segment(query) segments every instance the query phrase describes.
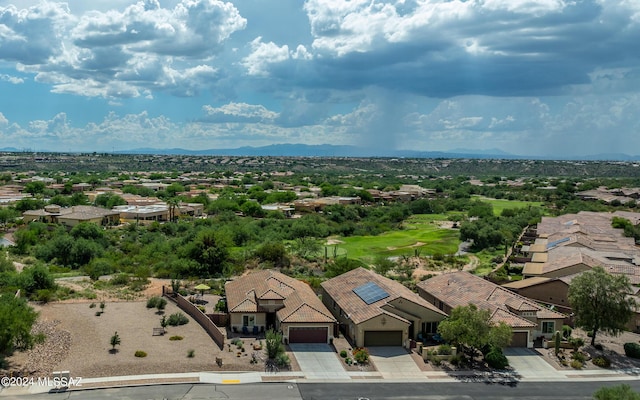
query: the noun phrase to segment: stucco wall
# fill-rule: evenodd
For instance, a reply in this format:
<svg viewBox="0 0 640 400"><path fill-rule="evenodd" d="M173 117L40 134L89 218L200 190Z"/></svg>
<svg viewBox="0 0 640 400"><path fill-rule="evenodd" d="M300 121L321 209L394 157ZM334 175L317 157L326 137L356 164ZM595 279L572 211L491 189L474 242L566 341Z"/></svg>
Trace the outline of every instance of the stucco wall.
<svg viewBox="0 0 640 400"><path fill-rule="evenodd" d="M355 326L355 334L354 339L357 346L364 346L364 332L368 330L375 331L394 331L403 330L402 342L406 343L408 339L408 324L405 322L392 317L388 315L380 315Z"/></svg>

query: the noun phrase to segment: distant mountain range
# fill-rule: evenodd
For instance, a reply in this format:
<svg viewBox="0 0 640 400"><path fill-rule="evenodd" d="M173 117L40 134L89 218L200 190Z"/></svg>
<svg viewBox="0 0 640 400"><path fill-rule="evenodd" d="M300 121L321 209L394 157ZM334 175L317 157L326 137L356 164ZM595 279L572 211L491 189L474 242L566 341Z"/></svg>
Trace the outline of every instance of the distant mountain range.
<svg viewBox="0 0 640 400"><path fill-rule="evenodd" d="M249 156L334 157L381 157L404 158L466 158L489 159L559 159L558 157L544 156L524 156L511 154L498 149L479 150L463 149L456 149L448 151L381 150L347 145L337 145L275 144L261 147L252 147L248 146L229 149L216 149L190 150L179 148L164 149L150 148L139 148L114 152L118 154L146 154L171 155ZM630 155L618 153L563 157L566 160L605 161L640 161L640 155ZM0 148L0 152L29 152L11 147Z"/></svg>

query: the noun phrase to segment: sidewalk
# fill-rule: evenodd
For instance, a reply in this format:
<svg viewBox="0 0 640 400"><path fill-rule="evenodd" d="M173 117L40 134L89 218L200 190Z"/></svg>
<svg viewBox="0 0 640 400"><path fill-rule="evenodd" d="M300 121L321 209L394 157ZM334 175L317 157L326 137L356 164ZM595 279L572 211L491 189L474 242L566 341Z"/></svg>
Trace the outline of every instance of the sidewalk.
<svg viewBox="0 0 640 400"><path fill-rule="evenodd" d="M372 383L391 382L480 382L497 383L527 381L556 381L637 380L640 376L640 367L621 370L566 370L558 371L553 375L546 369L537 375L535 370L521 371L500 371L490 372L468 371L430 371L419 374L411 374L403 378L401 373L386 380L381 372L375 371L353 371L347 372L348 378L336 380L324 377L312 378L313 374L308 375L300 371L289 371L273 373L261 372L203 372L103 377L82 379L80 385L61 389L71 391L113 387L154 385L161 384L201 383L216 384L239 384L269 382L355 382L365 380ZM59 389L52 386L40 386L35 385L24 387L17 386L0 388L0 397L9 396L30 395L58 391Z"/></svg>

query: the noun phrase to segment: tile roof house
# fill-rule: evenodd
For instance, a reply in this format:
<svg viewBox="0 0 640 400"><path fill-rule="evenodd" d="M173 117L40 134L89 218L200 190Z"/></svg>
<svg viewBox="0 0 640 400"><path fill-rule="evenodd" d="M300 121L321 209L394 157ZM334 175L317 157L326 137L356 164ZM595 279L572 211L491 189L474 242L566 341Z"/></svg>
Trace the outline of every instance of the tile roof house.
<svg viewBox="0 0 640 400"><path fill-rule="evenodd" d="M355 346L409 346L410 341L436 332L437 324L447 316L444 312L438 309L398 282L384 277L364 268L357 268L322 283L322 300L337 319L344 334L350 338Z"/></svg>
<svg viewBox="0 0 640 400"><path fill-rule="evenodd" d="M632 237L625 237L622 229L613 228L612 221L614 217L628 219L632 224L637 225L640 220L640 213L624 212L606 213L584 212L556 217L543 217L540 223L536 226L537 236L535 243L527 248L531 256L530 261L525 264L523 271L524 277L547 277L551 278L571 275L588 270L596 266L601 266L610 273L625 275L629 278L632 284L640 284L640 250Z"/></svg>
<svg viewBox="0 0 640 400"><path fill-rule="evenodd" d="M516 347L532 347L535 339L541 337L551 338L552 334L561 328L565 316L558 312L545 308L530 300L482 278L463 271L443 274L418 283L419 295L445 312L450 313L453 308L473 304L482 309L488 309L491 313L491 320L497 323L502 321L512 327L513 335L511 346Z"/></svg>
<svg viewBox="0 0 640 400"><path fill-rule="evenodd" d="M62 207L57 205L51 204L40 210L31 210L23 212L23 218L25 222L38 221L49 223L58 223L70 227L72 227L82 222L90 222L102 225L118 225L121 214L117 211L91 206L84 206Z"/></svg>
<svg viewBox="0 0 640 400"><path fill-rule="evenodd" d="M548 306L553 306L555 310L568 315L571 314L572 310L568 297L569 287L573 279L582 273L555 278L539 277L530 278L512 282L502 285L502 287L506 288L518 294ZM626 329L635 332L640 333L640 309L637 309L627 325ZM633 286L633 292L629 294L637 297L640 288Z"/></svg>
<svg viewBox="0 0 640 400"><path fill-rule="evenodd" d="M271 328L282 331L285 342L296 343L329 343L333 337L336 320L308 284L273 270L260 270L227 282L225 288L231 327L236 332L255 334Z"/></svg>

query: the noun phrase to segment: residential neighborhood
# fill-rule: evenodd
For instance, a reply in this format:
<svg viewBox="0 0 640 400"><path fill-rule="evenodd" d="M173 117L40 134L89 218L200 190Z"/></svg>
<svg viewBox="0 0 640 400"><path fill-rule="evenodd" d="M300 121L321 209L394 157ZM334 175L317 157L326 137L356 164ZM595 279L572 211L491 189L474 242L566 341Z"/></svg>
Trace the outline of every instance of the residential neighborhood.
<svg viewBox="0 0 640 400"><path fill-rule="evenodd" d="M638 216L633 207L597 202L602 211L589 210L598 199L578 199L587 210L554 214L550 211L565 205L562 182L520 179L435 177L405 174L374 186L364 180L379 180L384 174L342 175L330 183L323 174L235 172L203 174L149 172L117 175L117 179L92 174L80 180L27 173L2 175L6 203L2 209L3 244L0 299L28 314L30 306L39 313L31 317L35 332L46 332L47 351L40 345L4 353L11 364L17 355L27 355L21 370L47 374L62 370L78 371L91 379L155 376L170 377L202 371L242 374L258 373L260 382L291 379L302 381L408 380L415 381L476 375L481 371L508 376L511 380L566 379L640 369L628 347L640 340ZM576 285L596 272L606 274L620 289L604 296L624 300L610 311L620 319L594 323L576 301ZM186 354L168 365L162 357L171 351ZM93 359L83 356L94 344L101 349ZM464 326L473 326L473 334L465 333Z"/></svg>

